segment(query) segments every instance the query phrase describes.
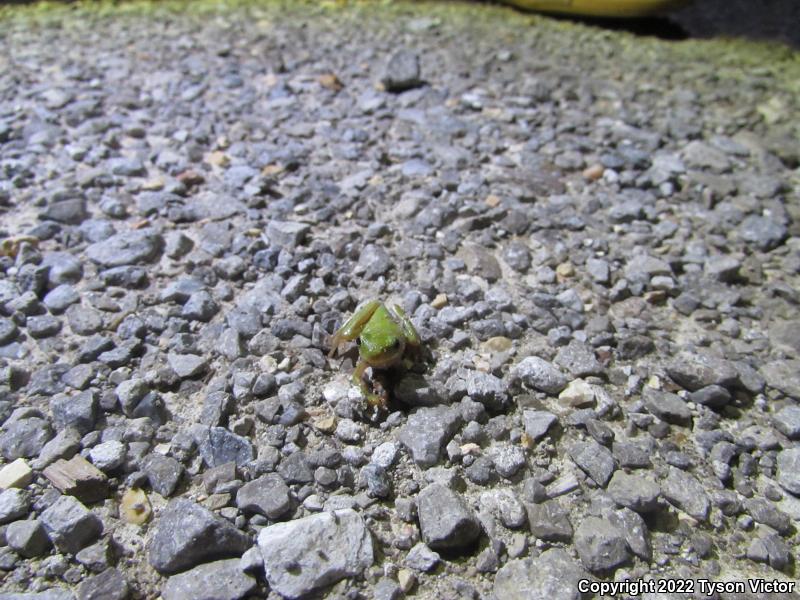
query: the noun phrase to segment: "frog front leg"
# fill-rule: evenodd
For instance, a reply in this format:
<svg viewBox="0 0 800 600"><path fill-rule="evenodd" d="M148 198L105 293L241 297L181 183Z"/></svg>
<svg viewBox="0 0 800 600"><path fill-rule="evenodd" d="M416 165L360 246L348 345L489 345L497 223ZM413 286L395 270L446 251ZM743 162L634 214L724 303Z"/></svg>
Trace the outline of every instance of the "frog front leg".
<svg viewBox="0 0 800 600"><path fill-rule="evenodd" d="M351 341L357 338L361 333L365 325L369 320L381 304L380 300L371 300L356 310L356 311L333 335L331 341L331 349L328 356L332 358L341 344L346 341Z"/></svg>

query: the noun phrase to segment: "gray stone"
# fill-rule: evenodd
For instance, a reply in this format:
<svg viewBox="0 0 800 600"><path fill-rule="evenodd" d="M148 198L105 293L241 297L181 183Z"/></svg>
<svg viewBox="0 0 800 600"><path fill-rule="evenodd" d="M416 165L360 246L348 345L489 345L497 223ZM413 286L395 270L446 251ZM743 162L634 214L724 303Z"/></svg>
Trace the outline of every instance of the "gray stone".
<svg viewBox="0 0 800 600"><path fill-rule="evenodd" d="M151 453L144 458L141 462L141 469L147 475L151 488L156 492L164 497L168 497L173 494L184 472L184 466L173 458L157 453Z"/></svg>
<svg viewBox="0 0 800 600"><path fill-rule="evenodd" d="M800 320L793 320L789 321L783 320L776 320L769 325L769 336L770 344L777 350L779 350L789 356L800 354Z"/></svg>
<svg viewBox="0 0 800 600"><path fill-rule="evenodd" d="M586 269L592 280L598 283L605 284L609 283L610 279L610 268L608 262L602 259L590 258L586 260Z"/></svg>
<svg viewBox="0 0 800 600"><path fill-rule="evenodd" d="M205 357L194 354L182 354L169 352L167 358L170 368L182 379L192 378L202 374L207 370L208 362Z"/></svg>
<svg viewBox="0 0 800 600"><path fill-rule="evenodd" d="M741 262L734 257L725 255L710 257L704 265L705 272L711 277L719 281L728 283L735 282L739 276L739 271L741 267Z"/></svg>
<svg viewBox="0 0 800 600"><path fill-rule="evenodd" d="M126 416L132 416L137 406L150 390L149 386L143 379L137 378L132 378L121 382L117 386L115 391L121 407Z"/></svg>
<svg viewBox="0 0 800 600"><path fill-rule="evenodd" d="M0 345L4 345L9 343L16 339L19 332L18 328L14 321L8 318L0 317Z"/></svg>
<svg viewBox="0 0 800 600"><path fill-rule="evenodd" d="M208 322L218 312L218 307L216 303L209 292L202 290L192 294L184 304L181 313L184 318L204 322Z"/></svg>
<svg viewBox="0 0 800 600"><path fill-rule="evenodd" d="M553 414L547 411L539 410L527 409L523 411L523 424L527 435L533 442L537 442L546 435L550 427L558 421L557 417Z"/></svg>
<svg viewBox="0 0 800 600"><path fill-rule="evenodd" d="M74 554L97 539L103 531L103 524L99 517L89 510L80 502L72 496L61 496L50 506L42 512L40 519L50 539L58 550Z"/></svg>
<svg viewBox="0 0 800 600"><path fill-rule="evenodd" d="M89 459L100 470L107 473L113 471L122 465L126 456L126 447L124 443L116 440L108 440L110 441L100 443L89 451Z"/></svg>
<svg viewBox="0 0 800 600"><path fill-rule="evenodd" d="M153 231L143 229L122 232L88 246L86 250L86 254L90 260L104 267L114 267L151 262L158 258L163 248L163 240L161 236Z"/></svg>
<svg viewBox="0 0 800 600"><path fill-rule="evenodd" d="M670 466L668 476L662 480L660 485L662 494L667 501L699 521L705 521L708 517L710 506L710 502L701 483L692 475L674 466Z"/></svg>
<svg viewBox="0 0 800 600"><path fill-rule="evenodd" d="M19 520L11 523L7 526L5 535L9 546L22 556L27 558L31 558L43 555L50 547L50 540L41 522L35 518L30 520Z"/></svg>
<svg viewBox="0 0 800 600"><path fill-rule="evenodd" d="M374 562L371 536L361 516L352 509L343 509L331 513L325 512L295 520L266 527L258 534L258 544L264 559L265 575L271 589L285 598L296 599L346 578L359 575Z"/></svg>
<svg viewBox="0 0 800 600"><path fill-rule="evenodd" d="M513 379L521 380L526 386L552 395L556 395L562 391L568 384L568 380L566 376L554 366L550 363L538 357L527 357L514 367L512 374Z"/></svg>
<svg viewBox="0 0 800 600"><path fill-rule="evenodd" d="M426 468L435 465L439 460L443 450L449 440L456 432L461 423L461 419L458 410L443 406L420 408L410 415L406 424L399 432L398 439L406 448L415 462L420 466Z"/></svg>
<svg viewBox="0 0 800 600"><path fill-rule="evenodd" d="M27 515L30 509L30 498L29 494L26 490L15 488L11 488L0 492L0 524L7 523L23 517Z"/></svg>
<svg viewBox="0 0 800 600"><path fill-rule="evenodd" d="M296 483L310 483L315 478L303 451L298 451L284 458L278 466L277 471L284 480L289 484Z"/></svg>
<svg viewBox="0 0 800 600"><path fill-rule="evenodd" d="M796 406L786 406L776 413L772 418L775 428L792 440L800 439L800 407Z"/></svg>
<svg viewBox="0 0 800 600"><path fill-rule="evenodd" d="M80 448L81 435L74 428L68 428L60 431L42 447L37 458L32 462L32 466L37 469L42 469L57 460L62 458L67 459L71 458Z"/></svg>
<svg viewBox="0 0 800 600"><path fill-rule="evenodd" d="M127 600L129 596L129 588L128 583L124 575L117 568L109 568L98 574L84 579L78 586L76 591L78 600Z"/></svg>
<svg viewBox="0 0 800 600"><path fill-rule="evenodd" d="M627 542L622 533L607 520L597 517L588 516L584 519L578 528L575 535L575 547L584 566L589 570L596 573L606 572L619 566L628 561L630 557Z"/></svg>
<svg viewBox="0 0 800 600"><path fill-rule="evenodd" d="M612 445L612 452L618 463L621 468L629 468L633 469L640 468L649 468L651 465L650 457L654 450L651 443L650 445L634 442L614 441Z"/></svg>
<svg viewBox="0 0 800 600"><path fill-rule="evenodd" d="M360 478L366 485L368 493L371 497L378 498L387 498L391 496L392 492L392 480L385 468L371 463L364 466L360 472Z"/></svg>
<svg viewBox="0 0 800 600"><path fill-rule="evenodd" d="M435 550L458 549L467 546L476 540L481 532L481 526L476 516L466 503L463 496L440 484L436 483L429 485L420 492L417 497L417 508L422 538L429 547Z"/></svg>
<svg viewBox="0 0 800 600"><path fill-rule="evenodd" d="M658 500L660 496L660 486L644 476L630 475L619 469L613 475L607 487L607 491L614 501L618 504L640 513L652 512L658 509Z"/></svg>
<svg viewBox="0 0 800 600"><path fill-rule="evenodd" d="M667 366L667 372L673 380L687 390L692 391L711 385L717 385L727 388L735 387L738 382L738 373L736 369L729 361L707 354L682 352Z"/></svg>
<svg viewBox="0 0 800 600"><path fill-rule="evenodd" d="M302 244L311 229L308 224L289 221L282 221L270 220L267 226L267 236L272 244L276 246L286 247L292 249Z"/></svg>
<svg viewBox="0 0 800 600"><path fill-rule="evenodd" d="M744 241L753 244L760 250L765 252L773 249L782 244L787 235L787 230L785 226L768 217L756 215L749 215L743 220L738 229L739 236Z"/></svg>
<svg viewBox="0 0 800 600"><path fill-rule="evenodd" d="M510 479L526 466L526 457L523 448L515 445L503 444L497 444L490 449L488 455L494 464L495 469L498 474L506 479Z"/></svg>
<svg viewBox="0 0 800 600"><path fill-rule="evenodd" d="M79 304L73 304L67 308L65 314L71 329L76 335L87 336L97 333L103 329L103 321L102 314L98 311L92 308L83 306Z"/></svg>
<svg viewBox="0 0 800 600"><path fill-rule="evenodd" d="M496 513L503 525L510 529L519 529L528 523L528 516L525 505L517 498L513 490L507 489L494 489L482 493L480 497L480 504L481 510L488 510Z"/></svg>
<svg viewBox="0 0 800 600"><path fill-rule="evenodd" d="M505 600L580 600L583 596L578 590L579 581L588 577L581 565L571 558L564 549L557 548L545 550L539 557L511 560L496 573L493 590L495 598Z"/></svg>
<svg viewBox="0 0 800 600"><path fill-rule="evenodd" d="M591 375L598 375L603 373L603 367L597 360L593 350L588 346L576 340L572 340L567 346L561 348L556 356L555 361L558 365L566 369L575 377L585 377Z"/></svg>
<svg viewBox="0 0 800 600"><path fill-rule="evenodd" d="M507 407L509 401L508 386L503 380L489 373L485 373L481 371L469 370L466 376L466 388L467 394L474 400L482 403L490 410L498 411L503 410Z"/></svg>
<svg viewBox="0 0 800 600"><path fill-rule="evenodd" d="M170 574L189 568L206 561L229 557L238 557L252 544L247 536L227 521L215 515L207 509L187 499L179 498L170 501L157 519L147 546L148 561L159 573Z"/></svg>
<svg viewBox="0 0 800 600"><path fill-rule="evenodd" d="M226 463L233 462L240 466L245 464L254 459L254 450L250 441L246 438L233 433L222 427L212 427L203 429L197 440L199 452L206 464L212 468Z"/></svg>
<svg viewBox="0 0 800 600"><path fill-rule="evenodd" d="M432 550L422 542L418 542L408 553L404 560L404 565L417 571L426 572L430 572L440 561L440 555L436 552Z"/></svg>
<svg viewBox="0 0 800 600"><path fill-rule="evenodd" d="M779 484L786 490L796 496L800 496L800 448L782 449L777 456L777 479Z"/></svg>
<svg viewBox="0 0 800 600"><path fill-rule="evenodd" d="M693 402L707 406L713 409L720 409L727 405L731 400L731 394L727 389L717 385L711 385L699 389L693 392L689 396L689 400Z"/></svg>
<svg viewBox="0 0 800 600"><path fill-rule="evenodd" d="M585 442L577 442L569 448L569 453L575 464L579 467L599 485L605 487L612 475L616 467L613 455L607 448L592 440Z"/></svg>
<svg viewBox="0 0 800 600"><path fill-rule="evenodd" d="M420 70L419 57L416 53L402 49L395 52L389 59L385 67L381 78L381 82L386 90L390 92L401 92L419 86L422 82L420 76Z"/></svg>
<svg viewBox="0 0 800 600"><path fill-rule="evenodd" d="M255 578L241 570L240 559L233 558L220 560L200 565L189 570L169 578L163 588L161 593L163 600L238 600L246 596L253 591L257 584Z"/></svg>
<svg viewBox="0 0 800 600"><path fill-rule="evenodd" d="M393 262L388 252L382 247L372 244L366 244L361 251L358 262L358 268L364 272L364 278L368 280L373 280L380 276L385 274L392 267Z"/></svg>
<svg viewBox="0 0 800 600"><path fill-rule="evenodd" d="M795 400L800 401L800 360L794 359L792 360L779 360L773 361L762 366L759 370L760 374L765 378L767 385L781 392L787 396Z"/></svg>
<svg viewBox="0 0 800 600"><path fill-rule="evenodd" d="M536 504L527 504L526 506L530 531L539 539L550 542L560 542L569 543L573 536L573 530L568 513L556 499Z"/></svg>
<svg viewBox="0 0 800 600"><path fill-rule="evenodd" d="M752 541L746 552L746 556L753 561L765 563L777 570L783 570L788 567L792 559L792 553L790 547L776 534L769 533Z"/></svg>
<svg viewBox="0 0 800 600"><path fill-rule="evenodd" d="M9 462L18 458L28 458L37 456L48 441L52 438L53 434L48 421L37 416L17 420L11 423L5 423L0 431L0 452Z"/></svg>
<svg viewBox="0 0 800 600"><path fill-rule="evenodd" d="M115 545L112 545L111 538L101 538L99 541L84 548L75 554L75 559L81 564L91 571L99 574L109 568L116 559Z"/></svg>
<svg viewBox="0 0 800 600"><path fill-rule="evenodd" d="M98 400L95 391L86 390L73 396L69 396L62 394L53 397L50 403L50 408L53 418L53 425L59 430L68 427L72 427L81 434L86 434L93 429L96 421Z"/></svg>
<svg viewBox="0 0 800 600"><path fill-rule="evenodd" d="M775 530L781 535L785 535L789 534L792 528L791 518L785 513L777 508L771 501L761 498L747 498L744 502L744 506L746 510L753 518L757 522L768 526Z"/></svg>
<svg viewBox="0 0 800 600"><path fill-rule="evenodd" d="M690 425L692 417L690 409L682 399L675 394L654 389L646 385L642 393L645 406L649 412L663 421L674 424L681 425Z"/></svg>
<svg viewBox="0 0 800 600"><path fill-rule="evenodd" d="M263 515L273 520L281 518L291 509L291 501L288 486L278 474L267 474L243 485L238 491L236 497L236 503L238 508L243 511Z"/></svg>
<svg viewBox="0 0 800 600"><path fill-rule="evenodd" d="M652 561L652 548L649 537L649 532L646 523L641 515L627 508L622 508L614 511L610 511L605 515L609 522L622 533L631 551L640 558L648 562Z"/></svg>
<svg viewBox="0 0 800 600"><path fill-rule="evenodd" d="M26 592L16 593L8 592L0 595L0 600L76 600L75 595L69 589L65 588L54 587L41 592Z"/></svg>
<svg viewBox="0 0 800 600"><path fill-rule="evenodd" d="M61 329L62 325L60 319L48 314L29 317L26 322L27 332L35 339L41 339L51 337L57 334Z"/></svg>

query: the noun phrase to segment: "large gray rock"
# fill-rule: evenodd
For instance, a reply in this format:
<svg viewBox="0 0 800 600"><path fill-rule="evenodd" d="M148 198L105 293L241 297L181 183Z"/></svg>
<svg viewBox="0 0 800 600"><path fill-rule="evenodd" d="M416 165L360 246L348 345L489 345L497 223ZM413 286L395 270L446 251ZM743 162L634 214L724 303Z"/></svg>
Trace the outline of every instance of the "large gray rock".
<svg viewBox="0 0 800 600"><path fill-rule="evenodd" d="M624 536L618 529L607 520L591 516L584 519L578 528L575 535L575 545L582 562L587 569L593 572L603 572L614 568L626 562L629 558L628 546Z"/></svg>
<svg viewBox="0 0 800 600"><path fill-rule="evenodd" d="M10 523L6 530L6 538L9 546L22 556L29 558L40 556L46 552L50 546L50 541L44 528L39 520L35 519L28 520L20 520Z"/></svg>
<svg viewBox="0 0 800 600"><path fill-rule="evenodd" d="M800 401L800 360L779 360L773 361L762 366L759 371L765 379L767 384L771 387L778 390L792 399Z"/></svg>
<svg viewBox="0 0 800 600"><path fill-rule="evenodd" d="M800 496L800 448L793 448L789 449L785 449L779 452L777 458L777 479L779 484L786 490L796 496Z"/></svg>
<svg viewBox="0 0 800 600"><path fill-rule="evenodd" d="M295 520L266 527L258 534L258 546L263 556L266 577L271 589L285 598L299 598L323 587L331 585L347 577L356 576L373 564L373 549L370 534L361 516L351 508L337 511L321 513Z"/></svg>
<svg viewBox="0 0 800 600"><path fill-rule="evenodd" d="M578 582L588 576L581 566L562 549L554 548L545 551L537 558L516 559L510 561L498 571L495 577L493 591L496 600L579 600L582 596L578 589Z"/></svg>
<svg viewBox="0 0 800 600"><path fill-rule="evenodd" d="M568 385L568 379L558 368L541 358L535 357L527 357L512 369L512 378L520 380L528 387L553 395L557 395Z"/></svg>
<svg viewBox="0 0 800 600"><path fill-rule="evenodd" d="M63 393L53 397L50 402L50 407L53 418L53 423L58 431L69 426L74 428L81 434L85 434L93 429L96 419L98 402L96 393L91 390L86 390L76 395L69 396Z"/></svg>
<svg viewBox="0 0 800 600"><path fill-rule="evenodd" d="M599 375L603 373L603 367L596 358L593 349L585 344L573 339L568 345L560 349L555 359L556 364L566 369L575 377L584 377L592 375Z"/></svg>
<svg viewBox="0 0 800 600"><path fill-rule="evenodd" d="M660 482L663 496L672 504L696 519L704 522L708 517L710 506L710 502L701 483L692 475L670 465L668 476Z"/></svg>
<svg viewBox="0 0 800 600"><path fill-rule="evenodd" d="M74 554L97 539L103 531L103 524L99 517L86 508L81 502L71 496L62 496L41 513L41 521L50 539L58 550Z"/></svg>
<svg viewBox="0 0 800 600"><path fill-rule="evenodd" d="M128 600L130 591L127 580L123 574L117 569L112 567L107 569L96 575L84 579L77 588L78 600Z"/></svg>
<svg viewBox="0 0 800 600"><path fill-rule="evenodd" d="M573 535L573 530L568 513L557 500L550 500L542 503L526 505L529 524L531 532L539 539L551 542L570 542Z"/></svg>
<svg viewBox="0 0 800 600"><path fill-rule="evenodd" d="M649 531L645 522L641 515L627 508L623 508L613 511L609 511L604 515L614 527L616 527L623 535L631 551L644 560L649 562L652 558L652 548L649 536Z"/></svg>
<svg viewBox="0 0 800 600"><path fill-rule="evenodd" d="M469 545L477 539L481 532L480 522L460 494L438 483L434 483L423 489L417 496L417 509L423 541L431 548L436 550L455 549Z"/></svg>
<svg viewBox="0 0 800 600"><path fill-rule="evenodd" d="M243 465L254 459L254 452L251 442L246 438L233 433L223 427L211 427L198 430L197 442L199 454L210 468L231 462L235 462L239 466Z"/></svg>
<svg viewBox="0 0 800 600"><path fill-rule="evenodd" d="M11 522L27 515L30 509L30 494L25 490L14 488L10 488L0 493L0 524Z"/></svg>
<svg viewBox="0 0 800 600"><path fill-rule="evenodd" d="M422 407L409 416L407 423L401 430L399 434L399 441L406 447L414 461L421 467L431 467L437 463L446 444L456 432L461 422L460 412L452 408L444 406Z"/></svg>
<svg viewBox="0 0 800 600"><path fill-rule="evenodd" d="M787 406L778 411L773 417L774 426L782 433L790 439L795 440L800 438L800 406Z"/></svg>
<svg viewBox="0 0 800 600"><path fill-rule="evenodd" d="M489 373L485 373L480 371L471 370L466 373L465 381L467 394L474 400L483 403L489 410L502 410L506 408L509 400L507 383L503 380Z"/></svg>
<svg viewBox="0 0 800 600"><path fill-rule="evenodd" d="M239 509L246 512L260 514L272 519L278 519L287 513L291 507L291 502L288 487L280 475L272 473L262 476L242 486L237 493L236 502Z"/></svg>
<svg viewBox="0 0 800 600"><path fill-rule="evenodd" d="M569 453L575 464L579 467L599 485L605 487L612 475L616 467L615 461L611 451L593 440L585 442L576 442L569 449Z"/></svg>
<svg viewBox="0 0 800 600"><path fill-rule="evenodd" d="M719 385L723 387L730 388L737 385L739 377L737 370L729 361L707 354L682 352L668 365L667 372L674 381L689 391L694 391L710 385Z"/></svg>
<svg viewBox="0 0 800 600"><path fill-rule="evenodd" d="M227 521L215 515L207 509L187 499L179 498L171 501L158 518L152 535L147 545L148 561L159 573L174 573L208 560L239 556L250 546L250 540L246 535Z"/></svg>
<svg viewBox="0 0 800 600"><path fill-rule="evenodd" d="M523 423L526 433L532 441L537 442L546 435L551 426L557 422L557 417L548 411L540 410L527 409L523 411Z"/></svg>
<svg viewBox="0 0 800 600"><path fill-rule="evenodd" d="M53 437L53 433L47 420L39 417L29 417L5 424L0 431L0 452L9 462L18 458L28 458L37 456L48 441Z"/></svg>
<svg viewBox="0 0 800 600"><path fill-rule="evenodd" d="M680 397L675 394L654 389L650 387L645 387L642 394L645 406L649 412L665 422L680 425L690 425L692 416L690 410L684 401Z"/></svg>
<svg viewBox="0 0 800 600"><path fill-rule="evenodd" d="M613 475L607 487L608 493L618 505L623 506L640 513L645 513L657 510L660 493L660 487L653 481L643 476L635 475L630 475L619 469Z"/></svg>
<svg viewBox="0 0 800 600"><path fill-rule="evenodd" d="M86 255L94 262L105 267L115 267L150 262L158 258L163 248L163 240L161 236L153 231L144 229L121 232L101 241L92 244L86 248Z"/></svg>
<svg viewBox="0 0 800 600"><path fill-rule="evenodd" d="M389 59L385 67L380 81L388 92L401 92L419 86L422 82L420 74L420 65L419 56L414 52L404 49L400 49L393 54Z"/></svg>
<svg viewBox="0 0 800 600"><path fill-rule="evenodd" d="M206 563L169 578L162 590L162 600L237 600L249 594L256 587L256 581L253 577L242 570L240 559L232 558Z"/></svg>

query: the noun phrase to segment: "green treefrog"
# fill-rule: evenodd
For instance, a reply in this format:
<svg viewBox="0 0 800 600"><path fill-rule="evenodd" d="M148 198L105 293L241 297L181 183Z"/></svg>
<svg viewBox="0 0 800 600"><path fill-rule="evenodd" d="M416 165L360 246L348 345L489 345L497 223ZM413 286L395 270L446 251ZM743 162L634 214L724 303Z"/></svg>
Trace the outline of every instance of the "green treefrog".
<svg viewBox="0 0 800 600"><path fill-rule="evenodd" d="M375 369L387 369L401 364L404 356L410 349L418 349L421 343L418 333L402 309L396 303L388 306L378 300L370 300L359 307L355 312L333 335L329 357L333 357L342 342L355 340L359 347L359 358L352 379L360 388L370 405L385 407L385 399L369 391L363 379L363 374L367 367Z"/></svg>

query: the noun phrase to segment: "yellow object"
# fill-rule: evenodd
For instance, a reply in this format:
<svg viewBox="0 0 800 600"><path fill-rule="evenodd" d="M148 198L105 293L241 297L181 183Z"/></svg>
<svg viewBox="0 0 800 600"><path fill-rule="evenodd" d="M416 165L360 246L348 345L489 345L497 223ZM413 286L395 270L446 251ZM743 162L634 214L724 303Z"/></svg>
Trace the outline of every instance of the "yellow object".
<svg viewBox="0 0 800 600"><path fill-rule="evenodd" d="M124 521L138 525L142 525L148 521L152 514L152 509L146 494L142 489L136 488L131 488L126 491L121 500L120 507L120 515Z"/></svg>
<svg viewBox="0 0 800 600"><path fill-rule="evenodd" d="M598 17L638 17L656 14L687 4L690 0L500 0L505 3L527 10Z"/></svg>

